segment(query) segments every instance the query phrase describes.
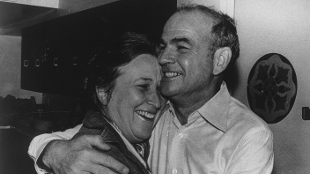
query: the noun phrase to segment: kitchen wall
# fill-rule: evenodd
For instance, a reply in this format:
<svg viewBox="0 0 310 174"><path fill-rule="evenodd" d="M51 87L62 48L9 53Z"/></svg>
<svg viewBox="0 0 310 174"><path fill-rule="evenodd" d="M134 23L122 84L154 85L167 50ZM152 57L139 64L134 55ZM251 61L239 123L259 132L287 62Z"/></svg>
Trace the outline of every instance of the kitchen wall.
<svg viewBox="0 0 310 174"><path fill-rule="evenodd" d="M238 89L233 95L244 103L248 104L247 97L245 92L246 88L248 75L254 63L262 56L268 53L275 52L283 55L290 60L296 72L298 81L298 89L295 103L291 111L285 119L278 123L269 125L274 135L275 166L273 174L303 174L310 173L310 121L306 121L302 120L301 107L310 107L310 79L309 75L310 55L310 1L306 0L239 0L235 0L235 9L234 16L237 22L241 46L240 58L237 63L239 72ZM4 97L9 94L22 98L28 98L34 95L38 104L42 99L42 94L19 89L20 71L21 37L9 36L0 36L0 96ZM211 0L194 0L196 1L219 8L219 1ZM187 0L179 0L179 3Z"/></svg>
<svg viewBox="0 0 310 174"><path fill-rule="evenodd" d="M230 3L234 1L234 17L236 20L241 46L240 58L237 62L239 78L235 81L239 82L234 96L248 106L248 102L246 93L247 81L249 73L254 64L259 58L268 53L279 53L286 57L292 64L297 75L298 84L297 95L294 106L285 119L278 123L269 125L274 135L274 142L275 162L273 174L303 174L310 173L310 121L306 121L302 120L302 107L310 107L310 79L309 75L310 57L310 1L308 0L215 0L178 0L178 4L185 2L192 2L199 3L219 9L222 7L221 3Z"/></svg>
<svg viewBox="0 0 310 174"><path fill-rule="evenodd" d="M310 107L310 79L309 75L310 57L310 10L310 1L308 0L248 0L235 0L234 13L234 17L237 23L241 46L240 58L237 62L239 76L237 90L233 95L247 105L248 103L246 92L247 80L250 71L255 62L262 56L268 53L279 53L286 57L292 64L297 75L298 85L297 95L294 106L286 118L278 123L269 125L274 135L274 142L275 162L273 174L303 174L310 173L310 121L306 121L302 120L302 107ZM219 8L221 3L226 1L202 0L192 0L193 2L200 3L217 8ZM179 0L178 2L184 2L184 0Z"/></svg>
<svg viewBox="0 0 310 174"><path fill-rule="evenodd" d="M42 94L40 93L20 89L20 84L21 62L21 37L19 36L12 36L0 35L0 96L5 97L9 94L17 98L25 98L29 99L31 97L29 96L34 96L37 104L41 104L42 100Z"/></svg>
<svg viewBox="0 0 310 174"><path fill-rule="evenodd" d="M177 0L177 2L178 6L184 3L186 4L187 3L192 3L201 4L211 7L218 9L220 9L220 2L223 0Z"/></svg>
<svg viewBox="0 0 310 174"><path fill-rule="evenodd" d="M310 0L241 0L235 0L235 18L237 21L241 47L240 58L238 62L240 82L235 97L241 100L242 102L247 103L246 88L248 75L254 63L263 55L274 52L279 53L286 57L292 64L297 75L298 85L297 95L294 106L289 114L285 119L278 123L269 125L274 135L275 168L273 174L303 174L310 173L310 121L306 121L302 120L302 107L310 107L310 79L309 75L310 55L310 10Z"/></svg>

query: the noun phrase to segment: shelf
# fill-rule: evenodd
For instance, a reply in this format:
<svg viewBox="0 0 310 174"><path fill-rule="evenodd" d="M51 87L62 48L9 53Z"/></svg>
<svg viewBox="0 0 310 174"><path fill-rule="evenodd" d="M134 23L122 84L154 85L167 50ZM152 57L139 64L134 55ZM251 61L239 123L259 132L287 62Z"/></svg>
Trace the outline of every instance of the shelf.
<svg viewBox="0 0 310 174"><path fill-rule="evenodd" d="M63 0L50 0L46 1L38 0L0 0L0 35L10 35L21 36L21 30L30 26L37 24L59 17L67 15L72 14L85 10L115 2L119 0L96 0L92 1L70 0L71 1Z"/></svg>
<svg viewBox="0 0 310 174"><path fill-rule="evenodd" d="M46 1L46 0L45 1L39 0L0 0L0 1L5 2L17 4L20 4L34 6L44 7L53 8L58 8L59 6L59 0L50 0Z"/></svg>

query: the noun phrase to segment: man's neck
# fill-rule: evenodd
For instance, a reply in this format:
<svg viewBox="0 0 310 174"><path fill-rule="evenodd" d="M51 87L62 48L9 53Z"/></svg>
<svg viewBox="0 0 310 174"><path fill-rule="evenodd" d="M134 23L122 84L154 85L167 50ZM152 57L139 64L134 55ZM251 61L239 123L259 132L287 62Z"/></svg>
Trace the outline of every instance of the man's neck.
<svg viewBox="0 0 310 174"><path fill-rule="evenodd" d="M192 105L189 105L186 107L187 106L183 107L179 107L178 105L175 105L173 104L175 112L176 115L178 119L182 125L187 124L188 120L188 117L195 111L202 107L206 102L210 100L210 98L205 98L205 99L198 102Z"/></svg>
<svg viewBox="0 0 310 174"><path fill-rule="evenodd" d="M207 102L219 91L220 87L216 87L218 88L213 88L213 90L210 90L204 94L188 96L186 96L170 99L170 103L171 102L174 109L176 115L178 119L182 125L186 124L188 122L188 118L192 113L200 108ZM199 97L194 97L197 96Z"/></svg>

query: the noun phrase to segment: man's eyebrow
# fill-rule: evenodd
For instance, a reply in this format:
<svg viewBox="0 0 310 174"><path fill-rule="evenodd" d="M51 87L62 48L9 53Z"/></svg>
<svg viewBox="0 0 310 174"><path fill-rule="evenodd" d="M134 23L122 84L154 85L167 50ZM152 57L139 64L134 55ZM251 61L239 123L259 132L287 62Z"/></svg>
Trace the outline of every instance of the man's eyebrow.
<svg viewBox="0 0 310 174"><path fill-rule="evenodd" d="M170 41L173 43L177 43L181 42L190 43L190 40L187 38L174 38Z"/></svg>
<svg viewBox="0 0 310 174"><path fill-rule="evenodd" d="M162 44L166 44L166 42L162 39L164 38L160 38L159 43Z"/></svg>
<svg viewBox="0 0 310 174"><path fill-rule="evenodd" d="M177 43L181 42L190 43L191 42L190 39L182 37L183 38L176 38L178 37L174 38L169 42L173 43ZM160 41L161 44L166 44L166 41L161 38Z"/></svg>

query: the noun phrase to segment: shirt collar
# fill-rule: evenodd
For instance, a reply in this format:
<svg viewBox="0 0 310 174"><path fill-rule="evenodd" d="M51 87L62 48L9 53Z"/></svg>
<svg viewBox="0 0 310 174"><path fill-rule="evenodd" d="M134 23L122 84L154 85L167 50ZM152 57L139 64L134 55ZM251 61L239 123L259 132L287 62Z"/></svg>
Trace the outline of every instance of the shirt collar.
<svg viewBox="0 0 310 174"><path fill-rule="evenodd" d="M219 91L207 102L200 108L197 110L201 115L207 121L215 127L220 130L224 132L227 130L227 116L229 109L230 101L231 97L228 90L225 82L223 82Z"/></svg>
<svg viewBox="0 0 310 174"><path fill-rule="evenodd" d="M225 82L223 82L219 91L207 102L200 108L196 111L194 112L197 112L208 122L213 126L220 130L224 132L227 130L227 116L229 109L230 101L231 97L228 90ZM169 108L169 112L171 112L176 117L175 112L173 108L173 106L168 100Z"/></svg>

